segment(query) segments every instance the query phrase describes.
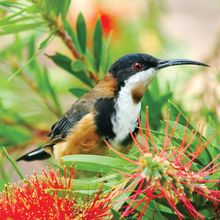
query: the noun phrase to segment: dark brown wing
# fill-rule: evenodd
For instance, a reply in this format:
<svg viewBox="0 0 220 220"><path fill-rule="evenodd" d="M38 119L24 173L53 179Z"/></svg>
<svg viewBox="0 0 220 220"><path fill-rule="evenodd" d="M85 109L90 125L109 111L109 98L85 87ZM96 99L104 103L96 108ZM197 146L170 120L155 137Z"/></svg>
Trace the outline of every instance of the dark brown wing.
<svg viewBox="0 0 220 220"><path fill-rule="evenodd" d="M93 103L95 100L94 101L85 99L81 99L77 101L76 101L68 111L52 126L51 131L51 132L48 136L52 139L56 138L57 137L64 138L69 132L71 128L73 128L76 123L81 120L82 117L87 114L91 111L93 107Z"/></svg>

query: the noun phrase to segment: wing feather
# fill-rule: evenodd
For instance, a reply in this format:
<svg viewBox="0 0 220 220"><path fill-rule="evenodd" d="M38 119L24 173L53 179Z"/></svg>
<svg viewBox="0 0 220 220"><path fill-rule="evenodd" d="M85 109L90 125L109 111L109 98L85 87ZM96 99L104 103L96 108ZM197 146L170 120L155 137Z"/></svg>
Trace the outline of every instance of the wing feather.
<svg viewBox="0 0 220 220"><path fill-rule="evenodd" d="M67 135L71 128L73 128L76 123L81 120L82 117L88 113L89 113L92 107L91 105L91 101L89 104L86 102L82 100L80 100L75 103L72 106L61 118L61 119L56 122L51 128L51 132L48 136L52 139L53 139L59 136L63 138Z"/></svg>

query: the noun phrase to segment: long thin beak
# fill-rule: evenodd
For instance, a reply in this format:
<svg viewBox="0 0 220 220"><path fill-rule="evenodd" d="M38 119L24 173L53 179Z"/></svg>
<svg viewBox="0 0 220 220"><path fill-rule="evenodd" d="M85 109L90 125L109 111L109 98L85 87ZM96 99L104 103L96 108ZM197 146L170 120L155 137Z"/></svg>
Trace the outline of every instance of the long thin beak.
<svg viewBox="0 0 220 220"><path fill-rule="evenodd" d="M178 65L195 65L209 67L209 65L196 61L191 60L187 59L175 59L165 60L159 59L158 62L158 64L156 68L157 70L171 66Z"/></svg>

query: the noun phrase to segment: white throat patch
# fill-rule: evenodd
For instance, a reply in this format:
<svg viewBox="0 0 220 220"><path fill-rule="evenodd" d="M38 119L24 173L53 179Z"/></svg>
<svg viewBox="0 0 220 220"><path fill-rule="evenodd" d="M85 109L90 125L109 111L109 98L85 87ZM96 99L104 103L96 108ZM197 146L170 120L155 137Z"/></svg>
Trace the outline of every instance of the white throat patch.
<svg viewBox="0 0 220 220"><path fill-rule="evenodd" d="M112 116L111 120L113 126L113 130L116 136L112 141L116 143L114 144L119 144L125 140L128 137L129 133L134 131L136 126L137 126L137 121L141 108L141 102L135 103L132 97L132 91L136 86L141 84L147 87L153 78L156 74L154 67L149 69L138 73L132 76L127 80L126 79L125 84L121 89L118 95L115 106L116 110L116 114Z"/></svg>

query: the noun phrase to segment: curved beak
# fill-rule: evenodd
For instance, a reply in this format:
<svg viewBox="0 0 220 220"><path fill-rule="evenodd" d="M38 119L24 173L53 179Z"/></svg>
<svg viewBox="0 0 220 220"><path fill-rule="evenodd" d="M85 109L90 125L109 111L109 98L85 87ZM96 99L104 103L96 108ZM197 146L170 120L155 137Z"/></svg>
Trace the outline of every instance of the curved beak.
<svg viewBox="0 0 220 220"><path fill-rule="evenodd" d="M158 64L156 68L157 70L171 66L178 65L195 65L209 67L209 65L196 61L191 60L187 59L172 59L168 60L158 59Z"/></svg>

